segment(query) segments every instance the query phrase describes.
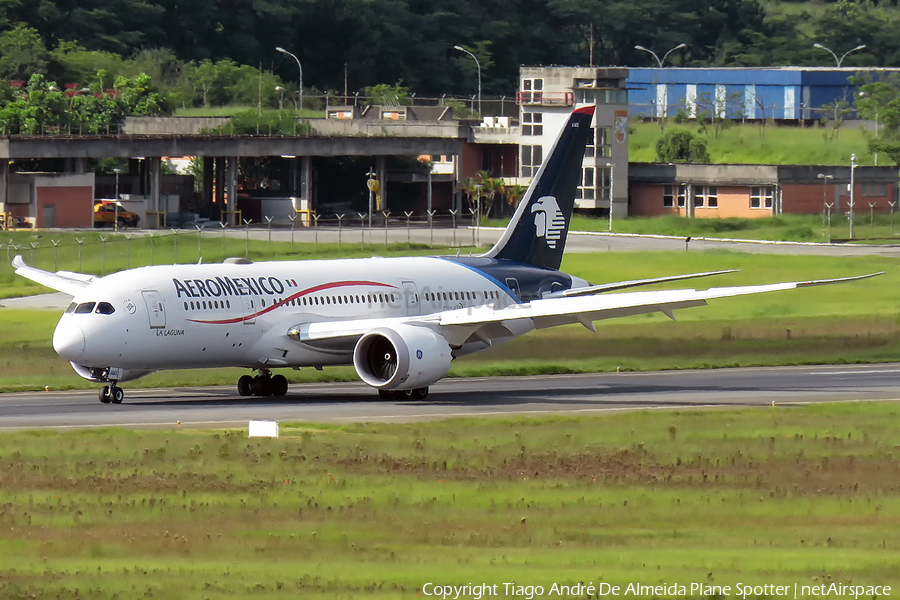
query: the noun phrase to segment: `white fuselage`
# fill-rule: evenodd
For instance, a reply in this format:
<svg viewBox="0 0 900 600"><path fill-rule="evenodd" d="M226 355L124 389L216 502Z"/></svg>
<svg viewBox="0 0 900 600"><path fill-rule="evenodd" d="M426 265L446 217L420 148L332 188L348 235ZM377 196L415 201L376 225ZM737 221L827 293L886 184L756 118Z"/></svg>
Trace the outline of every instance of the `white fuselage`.
<svg viewBox="0 0 900 600"><path fill-rule="evenodd" d="M484 273L452 261L435 257L412 257L333 260L152 266L117 273L98 279L73 298L73 304L61 318L54 334L54 347L60 355L74 363L91 367L116 367L135 372L186 368L232 366L259 367L291 367L348 364L352 361L352 345L305 344L286 337L290 327L309 323L402 317L491 304L499 308L516 301L509 288ZM528 332L532 327L518 327L515 335Z"/></svg>

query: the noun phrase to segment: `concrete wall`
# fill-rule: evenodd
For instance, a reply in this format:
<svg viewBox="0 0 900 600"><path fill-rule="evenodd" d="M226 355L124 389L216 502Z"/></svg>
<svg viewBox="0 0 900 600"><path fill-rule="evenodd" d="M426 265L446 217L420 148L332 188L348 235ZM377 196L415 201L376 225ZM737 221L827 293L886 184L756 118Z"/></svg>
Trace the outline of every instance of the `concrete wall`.
<svg viewBox="0 0 900 600"><path fill-rule="evenodd" d="M124 133L128 135L193 135L200 134L203 130L207 130L222 126L230 121L230 117L125 117Z"/></svg>
<svg viewBox="0 0 900 600"><path fill-rule="evenodd" d="M308 122L317 136L346 136L426 138L467 138L469 134L469 126L463 122L457 121L387 121L379 119L309 119Z"/></svg>

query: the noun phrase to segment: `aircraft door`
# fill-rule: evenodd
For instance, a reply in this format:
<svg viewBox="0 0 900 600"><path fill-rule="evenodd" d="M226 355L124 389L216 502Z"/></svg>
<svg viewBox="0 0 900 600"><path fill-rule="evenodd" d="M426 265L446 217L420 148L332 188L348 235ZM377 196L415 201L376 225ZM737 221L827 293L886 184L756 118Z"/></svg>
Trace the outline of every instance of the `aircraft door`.
<svg viewBox="0 0 900 600"><path fill-rule="evenodd" d="M255 324L255 317L257 310L258 300L251 296L243 296L242 298L244 319L243 322L246 325L251 325Z"/></svg>
<svg viewBox="0 0 900 600"><path fill-rule="evenodd" d="M417 288L414 282L404 281L402 283L404 291L406 309L408 316L414 316L420 314L419 298Z"/></svg>
<svg viewBox="0 0 900 600"><path fill-rule="evenodd" d="M166 326L166 319L164 306L161 294L157 291L149 290L151 291L143 291L142 293L148 312L150 329L164 329Z"/></svg>
<svg viewBox="0 0 900 600"><path fill-rule="evenodd" d="M516 278L506 278L506 284L508 288L512 291L517 298L521 298L521 296L518 282Z"/></svg>

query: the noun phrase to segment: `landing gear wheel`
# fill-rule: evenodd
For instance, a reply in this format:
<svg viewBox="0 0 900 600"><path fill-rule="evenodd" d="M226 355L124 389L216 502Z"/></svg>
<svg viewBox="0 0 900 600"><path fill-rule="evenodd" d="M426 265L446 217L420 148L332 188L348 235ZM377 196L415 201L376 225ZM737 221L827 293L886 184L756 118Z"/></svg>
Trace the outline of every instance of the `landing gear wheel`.
<svg viewBox="0 0 900 600"><path fill-rule="evenodd" d="M249 375L244 375L239 378L237 384L237 388L240 396L251 396L253 393L253 378Z"/></svg>
<svg viewBox="0 0 900 600"><path fill-rule="evenodd" d="M270 384L271 394L275 396L284 396L288 390L288 382L285 376L279 374L272 377Z"/></svg>
<svg viewBox="0 0 900 600"><path fill-rule="evenodd" d="M110 386L104 386L99 389L99 400L103 403L111 403L110 392Z"/></svg>
<svg viewBox="0 0 900 600"><path fill-rule="evenodd" d="M410 389L400 390L395 391L395 397L400 400L410 400L414 398L414 390Z"/></svg>
<svg viewBox="0 0 900 600"><path fill-rule="evenodd" d="M413 390L412 398L416 400L423 400L427 398L429 393L429 389L427 386L422 388L417 388Z"/></svg>
<svg viewBox="0 0 900 600"><path fill-rule="evenodd" d="M271 377L267 376L253 376L252 389L254 394L258 396L267 396L272 394L272 384Z"/></svg>
<svg viewBox="0 0 900 600"><path fill-rule="evenodd" d="M380 399L385 400L393 399L395 397L393 390L387 390L379 389L378 394Z"/></svg>
<svg viewBox="0 0 900 600"><path fill-rule="evenodd" d="M124 397L124 390L117 386L110 386L110 390L109 395L111 402L115 404L122 404Z"/></svg>

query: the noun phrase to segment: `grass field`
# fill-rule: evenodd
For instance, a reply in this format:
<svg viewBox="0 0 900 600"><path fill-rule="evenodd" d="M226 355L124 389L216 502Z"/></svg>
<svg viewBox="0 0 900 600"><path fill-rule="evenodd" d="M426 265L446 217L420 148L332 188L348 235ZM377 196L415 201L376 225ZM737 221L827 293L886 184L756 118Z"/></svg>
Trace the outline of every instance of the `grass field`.
<svg viewBox="0 0 900 600"><path fill-rule="evenodd" d="M724 129L718 138L711 130L708 135L700 134L706 140L711 162L718 164L755 164L850 165L850 155L856 153L860 165L874 165L874 155L869 152L866 140L861 129L845 124L835 135L829 127L794 127L752 124L736 123ZM636 162L656 162L655 143L662 133L657 123L631 122L629 141L629 160ZM699 131L695 123L677 124L670 120L666 127L683 127L693 132ZM886 164L883 155L881 165Z"/></svg>
<svg viewBox="0 0 900 600"><path fill-rule="evenodd" d="M781 215L757 219L737 218L707 219L689 219L677 216L620 218L613 221L612 232L617 233L702 238L829 243L833 240L849 240L849 221L845 215L833 214L829 220L821 215ZM900 219L893 214L873 214L868 209L856 214L854 243L869 244L895 244L900 242ZM571 230L576 231L609 232L609 219L576 214L572 219ZM508 218L486 220L485 226L506 227Z"/></svg>
<svg viewBox="0 0 900 600"><path fill-rule="evenodd" d="M639 412L595 418L453 420L402 425L287 426L278 440L248 440L241 431L119 431L7 433L0 437L0 595L4 598L335 598L420 598L425 585L497 584L503 597L504 582L543 587L543 597L554 583L669 584L736 584L815 585L825 583L898 586L900 487L896 473L896 404L855 404L697 412Z"/></svg>
<svg viewBox="0 0 900 600"><path fill-rule="evenodd" d="M725 252L687 253L660 253L571 254L564 259L563 270L597 283L719 269L742 269L739 273L669 287L709 287L841 277L886 270L884 276L849 284L795 290L742 298L719 299L708 306L676 312L677 323L659 314L599 322L597 335L578 326L555 328L537 332L453 363L449 376L584 372L765 365L888 362L900 359L900 305L896 294L900 281L897 259L880 257L833 258L810 256L751 255ZM59 317L56 311L0 310L0 391L89 388L93 385L79 378L51 347L52 332ZM131 387L184 386L234 383L244 371L237 369L167 371L127 384ZM356 380L352 367L336 367L320 372L310 369L286 373L291 382Z"/></svg>

